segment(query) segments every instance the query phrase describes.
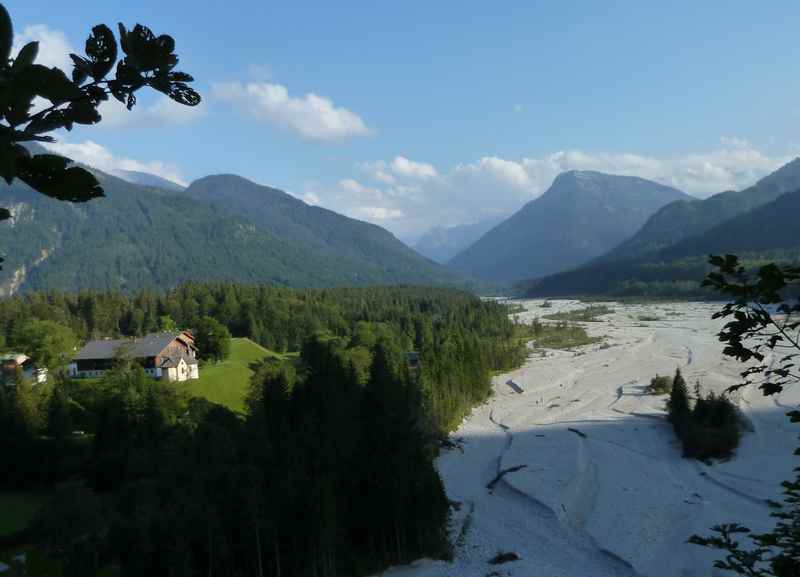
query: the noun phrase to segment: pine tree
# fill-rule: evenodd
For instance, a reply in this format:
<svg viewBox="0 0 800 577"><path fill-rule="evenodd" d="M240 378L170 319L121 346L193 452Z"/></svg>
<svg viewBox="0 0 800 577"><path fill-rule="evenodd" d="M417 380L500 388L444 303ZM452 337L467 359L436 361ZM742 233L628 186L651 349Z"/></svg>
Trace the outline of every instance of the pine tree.
<svg viewBox="0 0 800 577"><path fill-rule="evenodd" d="M668 402L668 408L669 418L672 423L674 428L679 432L686 424L691 412L687 385L678 367L674 376L672 388Z"/></svg>

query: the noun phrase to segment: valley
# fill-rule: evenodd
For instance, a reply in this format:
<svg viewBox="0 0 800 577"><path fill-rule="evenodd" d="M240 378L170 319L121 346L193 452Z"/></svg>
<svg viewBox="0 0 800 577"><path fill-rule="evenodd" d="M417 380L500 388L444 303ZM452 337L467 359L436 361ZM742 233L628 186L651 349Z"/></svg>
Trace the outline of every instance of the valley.
<svg viewBox="0 0 800 577"><path fill-rule="evenodd" d="M450 500L456 504L450 531L456 549L453 563L426 560L385 572L386 577L415 577L508 575L593 576L616 575L658 577L699 576L712 574L714 552L685 543L692 534L708 535L711 525L735 521L759 531L772 526L766 500L780 498L780 482L791 477L792 453L797 443L796 431L783 414L800 400L800 391L791 389L776 397L765 397L752 385L735 398L750 425L733 460L708 464L682 458L680 447L665 416L665 396L646 395L645 387L654 374L670 374L680 367L691 390L697 380L705 390L721 391L738 380L739 364L723 356L715 335L722 324L710 318L718 306L713 303L673 303L638 305L609 304L615 311L584 325L591 336L606 336L605 342L567 351L534 352L522 368L494 378L492 398L474 411L451 436L456 448L442 452L436 463ZM578 301L551 301L551 308L541 308L542 301L522 301L525 310L516 315L526 323L545 314L585 307ZM495 566L487 562L501 553L514 553L520 559ZM486 485L505 471L491 491Z"/></svg>

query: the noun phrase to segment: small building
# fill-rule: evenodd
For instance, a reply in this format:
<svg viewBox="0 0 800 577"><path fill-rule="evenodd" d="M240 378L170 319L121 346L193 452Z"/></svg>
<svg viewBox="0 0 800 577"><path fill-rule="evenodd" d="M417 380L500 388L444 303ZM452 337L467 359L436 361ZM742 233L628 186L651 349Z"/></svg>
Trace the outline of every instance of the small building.
<svg viewBox="0 0 800 577"><path fill-rule="evenodd" d="M22 371L23 376L37 384L41 384L47 382L48 370L45 368L39 368L35 367L32 361L27 355L20 353L6 353L0 355L0 375L2 375L2 379L7 381L16 377L18 371Z"/></svg>
<svg viewBox="0 0 800 577"><path fill-rule="evenodd" d="M199 367L197 359L197 349L192 335L187 330L182 332L152 333L138 339L108 339L89 341L76 355L68 368L70 376L77 378L102 377L113 365L115 360L119 355L126 354L141 363L146 373L151 377L171 381L185 381L199 378Z"/></svg>

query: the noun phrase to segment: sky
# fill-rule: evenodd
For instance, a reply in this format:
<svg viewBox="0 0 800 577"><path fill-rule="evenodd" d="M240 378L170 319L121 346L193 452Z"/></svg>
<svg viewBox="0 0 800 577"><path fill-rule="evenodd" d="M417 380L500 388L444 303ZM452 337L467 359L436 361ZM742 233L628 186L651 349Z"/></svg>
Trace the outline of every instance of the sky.
<svg viewBox="0 0 800 577"><path fill-rule="evenodd" d="M58 134L57 151L106 170L142 170L185 184L208 174L232 173L284 190L308 202L383 226L410 243L431 227L472 223L489 216L509 214L546 190L558 173L576 168L647 177L701 197L749 184L800 154L800 45L797 41L800 3L786 0L762 5L750 2L521 1L271 2L260 0L213 1L17 0L5 2L15 25L15 48L31 40L40 40L39 62L71 70L67 53L80 51L93 24L141 23L175 38L180 69L193 75L204 101L196 108L182 107L155 93L142 93L133 112L109 102L100 124Z"/></svg>

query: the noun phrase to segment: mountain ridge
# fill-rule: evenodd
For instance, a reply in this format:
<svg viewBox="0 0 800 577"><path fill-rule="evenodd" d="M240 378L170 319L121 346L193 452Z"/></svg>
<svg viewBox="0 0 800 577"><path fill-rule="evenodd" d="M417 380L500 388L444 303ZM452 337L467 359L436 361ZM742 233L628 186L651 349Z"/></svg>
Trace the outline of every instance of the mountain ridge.
<svg viewBox="0 0 800 577"><path fill-rule="evenodd" d="M339 215L326 217L335 223L327 232L337 241L323 250L319 239L313 242L282 234L277 226L272 229L259 223L253 214L243 215L175 190L137 185L94 169L107 196L77 205L47 198L19 182L0 187L0 206L12 206L14 217L0 226L0 244L7 258L0 276L2 294L35 289L79 290L88 289L133 291L141 288L164 289L189 281L233 281L293 286L357 286L387 284L417 284L467 286L469 281L418 255L382 228ZM293 206L296 211L308 206L297 200ZM348 240L362 245L344 250ZM315 209L310 215L322 214Z"/></svg>
<svg viewBox="0 0 800 577"><path fill-rule="evenodd" d="M737 252L747 256L753 262L766 258L792 262L798 258L794 250L800 247L800 239L796 239L796 226L792 219L800 209L800 159L795 159L741 191L725 191L703 200L693 201L690 208L679 202L668 205L653 215L635 235L608 253L574 269L521 283L522 291L529 296L606 295L642 294L648 292L700 294L700 281L710 269L706 259L709 253ZM695 218L685 218L690 213Z"/></svg>

